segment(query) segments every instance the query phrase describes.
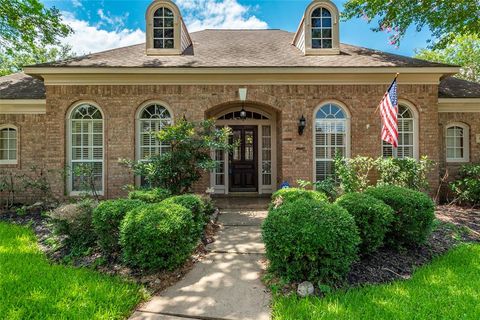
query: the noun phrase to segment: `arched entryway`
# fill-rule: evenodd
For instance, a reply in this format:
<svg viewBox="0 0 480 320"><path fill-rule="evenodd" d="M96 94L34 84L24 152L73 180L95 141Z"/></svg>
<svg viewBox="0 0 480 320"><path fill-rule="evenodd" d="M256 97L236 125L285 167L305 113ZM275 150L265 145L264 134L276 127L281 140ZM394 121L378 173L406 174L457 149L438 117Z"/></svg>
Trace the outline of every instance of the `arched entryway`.
<svg viewBox="0 0 480 320"><path fill-rule="evenodd" d="M277 157L276 123L277 115L274 109L264 106L250 103L246 104L235 103L216 107L208 113L206 117L215 119L217 126L228 126L232 129L231 141L237 142L233 152L229 153L215 150L212 155L219 164L218 169L213 171L210 178L210 185L214 190L216 194L269 194L276 190L277 172ZM246 113L246 117L242 118L240 112L243 108Z"/></svg>

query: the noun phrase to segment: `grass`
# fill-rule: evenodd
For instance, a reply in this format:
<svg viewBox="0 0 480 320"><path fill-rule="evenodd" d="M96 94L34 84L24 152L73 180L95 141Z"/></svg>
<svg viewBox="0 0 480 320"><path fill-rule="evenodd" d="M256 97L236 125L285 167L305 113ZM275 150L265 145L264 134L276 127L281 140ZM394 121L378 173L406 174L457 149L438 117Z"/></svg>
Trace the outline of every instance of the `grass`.
<svg viewBox="0 0 480 320"><path fill-rule="evenodd" d="M416 271L411 279L384 285L372 285L346 291L333 293L321 299L312 297L304 299L299 298L294 295L287 297L278 296L274 299L273 312L273 319L277 320L290 319L384 319L480 319L480 245L462 245L435 260L432 264L421 268Z"/></svg>
<svg viewBox="0 0 480 320"><path fill-rule="evenodd" d="M29 228L0 223L0 319L122 319L128 317L139 302L143 299L145 294L139 285L125 281L118 277L106 276L90 270L50 264L38 247L35 236Z"/></svg>

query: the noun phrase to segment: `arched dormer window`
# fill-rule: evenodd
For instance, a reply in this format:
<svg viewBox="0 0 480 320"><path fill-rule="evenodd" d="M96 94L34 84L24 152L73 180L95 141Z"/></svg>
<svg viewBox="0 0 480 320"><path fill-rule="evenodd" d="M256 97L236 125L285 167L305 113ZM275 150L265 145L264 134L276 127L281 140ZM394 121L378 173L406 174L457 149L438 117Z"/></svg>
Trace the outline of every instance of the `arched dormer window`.
<svg viewBox="0 0 480 320"><path fill-rule="evenodd" d="M153 21L153 47L156 49L173 49L175 41L174 36L174 15L172 11L168 8L164 7L160 7L154 12Z"/></svg>
<svg viewBox="0 0 480 320"><path fill-rule="evenodd" d="M311 19L311 45L313 49L322 48L326 48L331 49L333 44L332 41L332 16L329 10L322 7L318 7L312 12Z"/></svg>
<svg viewBox="0 0 480 320"><path fill-rule="evenodd" d="M340 53L339 30L339 11L335 4L329 0L313 0L307 8L296 34L293 43L297 48L301 50L307 55L319 55L338 54Z"/></svg>
<svg viewBox="0 0 480 320"><path fill-rule="evenodd" d="M173 1L169 0L154 0L147 9L146 16L146 51L147 55L178 55L183 53L185 49L191 46L192 42L187 29L182 19L180 11Z"/></svg>

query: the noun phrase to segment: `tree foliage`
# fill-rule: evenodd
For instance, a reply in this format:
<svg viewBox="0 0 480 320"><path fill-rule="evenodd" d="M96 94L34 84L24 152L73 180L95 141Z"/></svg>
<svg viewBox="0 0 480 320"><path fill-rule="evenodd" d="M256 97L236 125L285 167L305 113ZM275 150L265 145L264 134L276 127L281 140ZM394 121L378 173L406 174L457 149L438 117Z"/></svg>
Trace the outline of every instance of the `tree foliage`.
<svg viewBox="0 0 480 320"><path fill-rule="evenodd" d="M344 6L343 16L345 19L358 18L363 18L370 22L378 20L378 26L371 29L375 31L384 31L391 32L390 40L393 45L399 45L408 28L413 24L418 32L425 27L429 28L432 32L433 40L432 48L444 48L454 40L457 35L480 35L480 2L477 0L424 0L419 1L405 0L348 0Z"/></svg>
<svg viewBox="0 0 480 320"><path fill-rule="evenodd" d="M33 50L37 48L52 45L58 45L60 38L67 36L72 32L71 28L62 23L62 19L60 11L54 7L52 8L47 8L38 0L0 0L0 47L8 54L19 48L25 49L29 48Z"/></svg>
<svg viewBox="0 0 480 320"><path fill-rule="evenodd" d="M160 187L168 190L173 194L180 194L189 191L194 183L200 179L203 173L216 168L218 164L211 156L211 150L232 150L232 145L227 141L231 131L230 128L217 128L212 120L206 120L198 123L181 120L174 125L165 128L158 132L152 133L161 144L170 146L170 150L161 154L153 156L146 160L137 162L123 161L131 167L136 175L143 176L151 187Z"/></svg>
<svg viewBox="0 0 480 320"><path fill-rule="evenodd" d="M64 45L59 45L61 46L29 48L16 50L9 54L5 52L0 52L0 76L2 76L21 71L24 66L66 59L70 58L74 56L70 46Z"/></svg>
<svg viewBox="0 0 480 320"><path fill-rule="evenodd" d="M480 82L480 35L476 34L470 35L460 35L454 38L451 43L447 44L444 49L423 49L417 52L415 57L421 59L431 61L458 65L462 67L460 73L456 77L475 82Z"/></svg>
<svg viewBox="0 0 480 320"><path fill-rule="evenodd" d="M71 28L62 22L62 17L60 11L54 7L50 8L46 8L39 0L0 0L0 76L20 71L22 66L68 58L72 56L71 48L61 44L60 40L73 32Z"/></svg>

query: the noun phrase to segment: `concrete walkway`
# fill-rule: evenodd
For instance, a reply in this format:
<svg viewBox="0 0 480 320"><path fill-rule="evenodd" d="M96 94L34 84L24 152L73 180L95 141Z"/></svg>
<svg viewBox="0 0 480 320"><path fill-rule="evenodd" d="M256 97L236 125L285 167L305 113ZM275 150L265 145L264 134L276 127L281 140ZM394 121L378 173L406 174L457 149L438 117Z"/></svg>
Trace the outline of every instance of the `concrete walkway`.
<svg viewBox="0 0 480 320"><path fill-rule="evenodd" d="M270 319L270 296L260 280L265 250L261 238L260 225L268 212L262 211L232 209L222 210L219 219L221 227L216 237L216 241L208 246L209 254L201 261L180 281L173 286L167 289L137 310L131 318L137 320L153 319L164 320L200 319L219 319L266 320Z"/></svg>

